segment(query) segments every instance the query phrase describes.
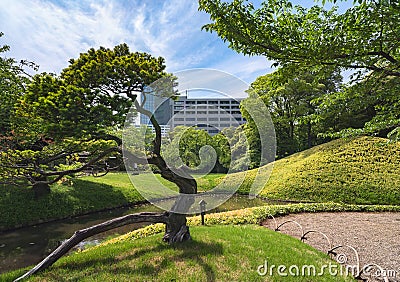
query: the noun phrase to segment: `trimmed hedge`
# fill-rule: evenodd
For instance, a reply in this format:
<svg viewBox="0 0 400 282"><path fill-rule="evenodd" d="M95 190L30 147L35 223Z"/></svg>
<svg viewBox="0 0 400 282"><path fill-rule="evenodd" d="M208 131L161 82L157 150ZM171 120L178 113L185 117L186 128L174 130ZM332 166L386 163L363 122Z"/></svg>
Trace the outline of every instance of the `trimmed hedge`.
<svg viewBox="0 0 400 282"><path fill-rule="evenodd" d="M219 213L206 214L205 219L205 223L208 225L228 225L251 224L259 224L271 215L275 217L282 216L289 214L307 212L311 213L320 212L400 212L400 206L382 205L353 205L328 202L330 203L297 204L279 205L255 207ZM158 223L160 224L153 224L106 241L96 247L121 241L128 240L133 240L150 236L165 231L165 224ZM188 217L188 226L201 226L201 217L199 216Z"/></svg>

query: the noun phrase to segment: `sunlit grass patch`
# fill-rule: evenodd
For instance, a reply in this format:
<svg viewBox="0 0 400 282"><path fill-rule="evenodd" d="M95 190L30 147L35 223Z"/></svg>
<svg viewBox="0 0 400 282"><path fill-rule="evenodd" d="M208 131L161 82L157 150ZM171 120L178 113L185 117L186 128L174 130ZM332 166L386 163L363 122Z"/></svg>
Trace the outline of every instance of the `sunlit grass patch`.
<svg viewBox="0 0 400 282"><path fill-rule="evenodd" d="M259 226L251 225L234 226L216 226L192 227L193 240L181 244L169 245L162 242L162 233L137 240L124 240L78 253L61 259L48 270L33 277L28 281L282 281L282 277L274 270L271 275L260 276L256 269L267 261L269 265L301 266L306 265L314 265L317 270L321 269L323 265L329 265L334 263L328 256L289 236ZM305 277L306 281L354 281L349 277L331 277L327 271L323 276L313 276ZM284 281L298 281L302 277L288 275ZM1 277L15 278L22 271L18 271Z"/></svg>
<svg viewBox="0 0 400 282"><path fill-rule="evenodd" d="M387 139L368 137L359 137L361 138L336 140L293 155L275 162L271 176L261 192L260 196L273 199L320 202L326 202L330 201L357 204L400 204L400 143L388 143ZM245 181L239 190L243 193L248 192L257 170L247 171Z"/></svg>

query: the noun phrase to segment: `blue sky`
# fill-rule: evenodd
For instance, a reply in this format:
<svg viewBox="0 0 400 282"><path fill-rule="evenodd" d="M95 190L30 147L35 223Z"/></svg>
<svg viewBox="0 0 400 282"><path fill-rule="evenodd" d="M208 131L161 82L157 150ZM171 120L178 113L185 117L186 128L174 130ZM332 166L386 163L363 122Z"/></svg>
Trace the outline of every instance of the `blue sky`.
<svg viewBox="0 0 400 282"><path fill-rule="evenodd" d="M96 48L100 46L111 47L124 42L128 44L132 51L141 51L148 52L155 56L161 56L165 58L168 71L173 72L194 68L211 68L221 70L235 75L246 82L251 83L259 76L272 71L270 62L263 57L248 57L230 50L224 42L215 35L201 30L202 26L210 21L208 15L197 10L197 0L171 0L167 1L155 0L142 1L136 0L70 0L66 1L56 0L0 0L2 7L0 11L0 30L6 34L0 40L1 45L5 44L10 45L11 50L6 56L35 61L40 67L40 71L53 72L59 73L61 69L67 66L69 58L75 58L92 47ZM296 1L306 3L308 7L313 1Z"/></svg>

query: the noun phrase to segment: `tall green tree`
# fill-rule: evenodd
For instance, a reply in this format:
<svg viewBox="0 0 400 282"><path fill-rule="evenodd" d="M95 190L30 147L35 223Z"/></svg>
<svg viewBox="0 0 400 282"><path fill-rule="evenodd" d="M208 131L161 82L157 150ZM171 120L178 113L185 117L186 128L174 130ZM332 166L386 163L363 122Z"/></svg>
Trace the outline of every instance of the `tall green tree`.
<svg viewBox="0 0 400 282"><path fill-rule="evenodd" d="M226 171L229 166L230 157L228 140L223 135L219 134L212 137L206 131L195 127L177 126L169 134L169 140L162 149L163 155L170 165L177 167L181 165L187 166L196 172L221 171ZM227 161L227 166L225 166Z"/></svg>
<svg viewBox="0 0 400 282"><path fill-rule="evenodd" d="M336 72L329 74L325 74L325 78L318 75L310 70L303 70L287 68L282 68L274 72L257 78L248 91L250 100L254 96L261 97L269 110L274 123L277 139L277 157L280 158L311 147L319 143L318 134L322 130L321 123L316 122L315 116L319 114L318 101L326 95L337 91L341 81L341 76ZM250 122L245 126L246 132L250 139L255 139L252 145L253 151L260 153L259 142L257 142L257 129L253 123L250 115L242 108L244 117Z"/></svg>
<svg viewBox="0 0 400 282"><path fill-rule="evenodd" d="M47 134L55 136L54 141L62 147L64 142L70 139L78 145L70 146L73 150L64 149L52 157L45 159L50 161L74 157L85 148L87 160L83 163L76 162L75 167L65 169L61 166L52 166L42 158L35 158L33 162L29 154L24 158L23 167L19 166L20 170L29 169L35 173L34 177L40 181L36 183L48 184L65 175L82 171L113 153L124 154L132 162L155 165L160 170L161 176L177 185L180 193L170 211L163 213L142 213L112 220L77 233L34 268L20 278L24 278L51 265L74 245L92 235L120 226L136 222L160 222L166 225L163 241L170 243L181 242L191 238L186 219L186 213L194 202L194 196L197 192L197 182L184 170L170 170L161 153L161 129L153 114L144 108L147 95L161 95L169 97L175 95L176 78L165 72L164 59L154 57L145 53L131 52L125 43L110 49L106 48L92 49L75 59L70 60L70 65L56 78L45 74L36 78L27 95L21 101L19 109L20 116L33 117L47 124L40 128ZM133 105L137 111L149 117L154 128L155 134L148 152L136 151L134 146L122 146L121 137L102 130L104 126L120 126L128 110L128 105ZM84 142L94 142L93 148ZM40 152L46 151L51 146L47 145ZM132 120L131 112L126 120ZM140 92L143 99L137 99ZM51 179L41 181L42 177Z"/></svg>
<svg viewBox="0 0 400 282"><path fill-rule="evenodd" d="M223 129L215 135L212 138L215 145L215 149L217 153L218 159L217 167L216 168L216 172L226 172L230 169L231 159L231 140L234 134L234 129L233 127L229 127Z"/></svg>
<svg viewBox="0 0 400 282"><path fill-rule="evenodd" d="M388 137L394 140L400 140L398 135L400 122L400 101L399 96L400 90L399 86L400 78L396 77L386 77L378 80L370 79L366 79L355 84L347 86L340 91L326 96L320 101L318 121L325 125L320 135L332 138L349 136L362 134L366 134L383 137Z"/></svg>
<svg viewBox="0 0 400 282"><path fill-rule="evenodd" d="M12 138L12 127L11 125L14 114L14 105L17 101L23 95L26 85L29 81L29 76L25 75L24 71L21 66L16 63L15 59L0 56L0 122L0 138L4 141L0 142L1 147L1 142L5 146L6 141ZM0 47L0 54L7 52L11 47L4 45ZM0 32L0 39L4 34Z"/></svg>
<svg viewBox="0 0 400 282"><path fill-rule="evenodd" d="M121 139L106 133L105 129L109 127L121 127L131 104L135 102L138 93L148 84L163 76L165 67L162 58L156 58L144 53L131 53L125 43L112 49L101 48L97 50L92 49L81 55L79 59L70 61L70 66L59 76L44 73L34 77L31 84L27 86L26 92L19 102L16 111L17 115L14 129L17 135L22 137L20 150L30 150L36 152L34 157L25 158L20 161L24 166L19 165L13 178L24 177L28 176L37 196L51 191L49 185L66 175L85 170L111 153L115 153L121 150ZM69 167L56 167L48 163L65 161L73 155L80 153L85 154L86 161L78 160ZM89 141L96 141L104 145L92 147L94 151L89 151L77 145L77 141L85 144ZM56 148L52 157L50 148ZM71 144L67 139L76 141ZM47 153L42 156L43 151Z"/></svg>
<svg viewBox="0 0 400 282"><path fill-rule="evenodd" d="M262 55L282 66L294 66L301 68L323 69L327 67L333 67L353 71L353 77L358 81L368 81L368 85L376 87L377 93L382 89L380 81L386 81L390 77L396 78L400 77L400 47L399 40L400 28L397 23L400 19L400 2L387 0L362 0L354 1L354 6L343 12L338 12L337 6L327 11L322 5L315 5L310 8L305 8L299 5L295 5L288 0L266 0L258 7L247 1L243 0L224 1L218 0L199 0L199 9L209 14L212 22L203 27L206 31L215 32L225 41L229 42L229 47L238 52L247 55ZM382 111L378 118L371 119L367 125L377 131L383 131L396 128L400 125L399 115ZM386 89L388 95L381 96L366 86L364 96L368 94L379 95L380 99L384 99L384 104L389 104L397 94L397 88ZM358 99L356 103L362 103L364 99ZM351 92L343 92L343 96ZM364 104L365 109L370 105Z"/></svg>

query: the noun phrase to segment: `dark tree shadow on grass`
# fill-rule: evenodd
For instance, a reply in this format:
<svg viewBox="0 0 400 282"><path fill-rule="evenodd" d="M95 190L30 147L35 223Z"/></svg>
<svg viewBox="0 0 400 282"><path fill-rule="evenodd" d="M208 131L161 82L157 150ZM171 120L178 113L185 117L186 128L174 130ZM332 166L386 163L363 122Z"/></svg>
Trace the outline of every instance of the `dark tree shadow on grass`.
<svg viewBox="0 0 400 282"><path fill-rule="evenodd" d="M118 248L98 258L93 258L85 259L80 262L76 262L72 264L68 263L64 263L54 266L53 270L62 269L67 272L69 271L73 272L81 270L88 267L93 267L97 275L103 271L117 275L120 274L146 276L149 278L157 278L157 274L177 262L186 262L190 260L195 262L203 269L208 281L216 281L214 268L204 260L204 257L211 256L215 258L223 254L223 249L222 244L213 242L206 243L200 241L193 240L175 245L169 245L159 242L154 246L140 246L138 247L132 246L132 251L128 248ZM118 262L123 261L130 261L142 258L144 259L134 268L126 266L118 266ZM87 272L82 274L74 275L74 279L79 280L87 276ZM96 265L102 265L104 270L96 269ZM172 249L175 252L171 255L168 251ZM161 256L161 259L153 260L151 259ZM178 249L178 254L175 253Z"/></svg>

